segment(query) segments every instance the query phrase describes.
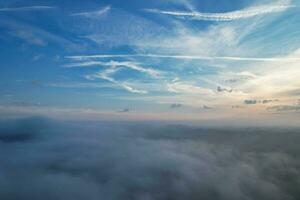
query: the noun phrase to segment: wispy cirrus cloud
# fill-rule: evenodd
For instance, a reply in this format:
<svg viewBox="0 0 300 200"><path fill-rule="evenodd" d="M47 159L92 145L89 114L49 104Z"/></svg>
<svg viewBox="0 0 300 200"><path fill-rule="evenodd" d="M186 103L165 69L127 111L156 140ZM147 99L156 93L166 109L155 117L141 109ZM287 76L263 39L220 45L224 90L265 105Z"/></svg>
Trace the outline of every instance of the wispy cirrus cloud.
<svg viewBox="0 0 300 200"><path fill-rule="evenodd" d="M210 96L213 94L214 94L212 90L207 88L203 88L193 84L180 81L175 81L177 82L167 83L167 91L173 93L193 94L198 95L203 95Z"/></svg>
<svg viewBox="0 0 300 200"><path fill-rule="evenodd" d="M89 61L73 63L64 65L66 67L81 67L100 66L105 66L120 67L124 67L143 73L145 73L151 76L152 77L160 77L162 74L163 73L159 71L151 68L145 68L139 65L139 63L123 61L113 61L113 60L108 62L98 61Z"/></svg>
<svg viewBox="0 0 300 200"><path fill-rule="evenodd" d="M67 50L79 51L83 49L84 47L85 46L67 38L56 33L50 32L49 31L34 25L29 24L18 21L12 20L1 20L0 18L0 27L5 27L6 31L6 34L14 38L18 38L24 41L29 44L33 45L42 46L46 46L51 43L56 44L66 49Z"/></svg>
<svg viewBox="0 0 300 200"><path fill-rule="evenodd" d="M192 12L178 11L170 11L155 9L145 9L145 11L153 13L160 14L168 15L178 17L182 17L193 20L215 21L229 21L248 18L256 16L268 14L273 13L282 12L295 6L288 4L280 4L276 5L272 4L269 5L265 5L249 7L244 9L230 12L218 13L205 13L193 11Z"/></svg>
<svg viewBox="0 0 300 200"><path fill-rule="evenodd" d="M120 68L112 67L105 70L92 75L88 75L85 77L89 80L102 79L112 83L132 93L145 94L149 93L145 90L143 90L137 89L131 86L128 82L124 81L119 81L113 78L113 74L114 74L121 69Z"/></svg>
<svg viewBox="0 0 300 200"><path fill-rule="evenodd" d="M111 6L106 6L98 10L94 11L84 12L80 12L71 14L71 16L85 17L88 18L97 18L102 16L106 14L111 10Z"/></svg>
<svg viewBox="0 0 300 200"><path fill-rule="evenodd" d="M84 60L92 58L133 58L137 57L146 58L177 59L182 60L210 60L229 61L238 61L269 62L277 62L296 61L300 61L300 57L247 57L225 56L213 56L191 55L177 55L155 54L100 54L98 55L87 55L69 56L65 57L67 58L77 60Z"/></svg>
<svg viewBox="0 0 300 200"><path fill-rule="evenodd" d="M67 83L61 82L57 82L59 83L50 83L45 86L57 88L82 88L80 89L87 88L93 88L97 89L104 88L113 88L114 86L114 85L110 83L108 84L91 83L81 82L71 82Z"/></svg>
<svg viewBox="0 0 300 200"><path fill-rule="evenodd" d="M0 12L8 12L23 11L36 11L45 10L54 9L57 7L47 6L43 6L39 5L37 6L33 6L17 7L12 7L0 8Z"/></svg>

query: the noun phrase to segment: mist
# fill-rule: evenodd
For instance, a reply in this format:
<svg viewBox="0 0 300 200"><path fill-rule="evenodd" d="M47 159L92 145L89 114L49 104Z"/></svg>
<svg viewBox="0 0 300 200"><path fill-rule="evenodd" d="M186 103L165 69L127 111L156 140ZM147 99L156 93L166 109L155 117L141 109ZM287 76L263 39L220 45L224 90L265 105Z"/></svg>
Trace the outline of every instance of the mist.
<svg viewBox="0 0 300 200"><path fill-rule="evenodd" d="M60 200L70 199L79 200L97 200L101 199L112 200L197 200L201 199L210 200L274 200L278 199L293 200L300 199L300 163L299 128L221 128L189 126L175 124L110 122L76 122L58 121L41 117L33 117L15 120L1 120L0 125L0 199L11 200L29 199Z"/></svg>

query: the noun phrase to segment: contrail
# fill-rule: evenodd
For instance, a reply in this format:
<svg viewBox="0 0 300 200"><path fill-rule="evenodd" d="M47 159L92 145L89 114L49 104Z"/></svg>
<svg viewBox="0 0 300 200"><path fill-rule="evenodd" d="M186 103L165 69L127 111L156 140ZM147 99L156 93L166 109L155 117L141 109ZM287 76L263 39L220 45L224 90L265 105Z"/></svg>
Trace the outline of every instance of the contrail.
<svg viewBox="0 0 300 200"><path fill-rule="evenodd" d="M25 11L38 10L42 10L53 9L56 7L46 6L28 6L26 7L18 7L4 8L0 8L0 12L4 12L19 11Z"/></svg>
<svg viewBox="0 0 300 200"><path fill-rule="evenodd" d="M257 6L235 11L222 13L209 13L195 12L173 11L168 11L156 9L144 9L145 11L159 14L163 14L178 17L185 17L192 20L214 21L230 21L234 20L247 18L271 13L282 12L290 8L296 6L290 5L264 5L262 6Z"/></svg>
<svg viewBox="0 0 300 200"><path fill-rule="evenodd" d="M132 58L136 57L153 58L171 59L192 60L214 60L233 61L238 61L269 62L277 62L296 61L300 61L300 57L238 57L218 56L209 56L189 55L171 55L151 54L117 54L113 55L109 54L102 54L98 55L88 55L70 56L66 56L67 59L82 60L90 59L105 58Z"/></svg>

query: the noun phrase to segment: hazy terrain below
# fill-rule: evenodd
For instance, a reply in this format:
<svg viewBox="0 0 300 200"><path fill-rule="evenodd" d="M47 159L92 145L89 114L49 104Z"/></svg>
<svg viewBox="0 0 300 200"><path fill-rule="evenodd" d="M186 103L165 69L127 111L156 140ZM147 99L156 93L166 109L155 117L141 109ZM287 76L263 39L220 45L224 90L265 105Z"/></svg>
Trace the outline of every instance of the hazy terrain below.
<svg viewBox="0 0 300 200"><path fill-rule="evenodd" d="M148 123L88 122L60 122L42 118L29 118L18 120L1 120L0 125L0 197L4 200L42 200L97 200L101 199L110 200L197 200L201 199L208 200L253 200L275 199L294 200L300 199L300 131L296 128L208 128L191 126Z"/></svg>

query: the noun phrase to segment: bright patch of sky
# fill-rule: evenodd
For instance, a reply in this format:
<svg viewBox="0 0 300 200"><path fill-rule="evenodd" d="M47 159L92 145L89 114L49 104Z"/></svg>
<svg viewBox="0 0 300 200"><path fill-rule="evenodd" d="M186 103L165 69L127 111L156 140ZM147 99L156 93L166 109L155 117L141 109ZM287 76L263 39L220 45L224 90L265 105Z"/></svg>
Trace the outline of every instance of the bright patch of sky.
<svg viewBox="0 0 300 200"><path fill-rule="evenodd" d="M212 0L186 0L122 1L118 0L106 1L89 0L85 1L31 0L26 1L14 0L0 1L0 57L1 61L0 74L0 101L1 113L18 115L55 113L55 116L64 116L68 113L76 113L87 118L123 119L208 120L263 118L271 119L284 116L287 121L294 118L300 110L300 13L300 0L257 1L235 0L224 1Z"/></svg>

